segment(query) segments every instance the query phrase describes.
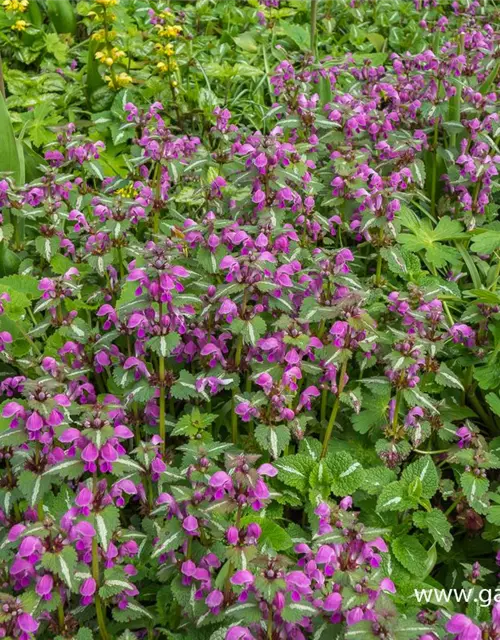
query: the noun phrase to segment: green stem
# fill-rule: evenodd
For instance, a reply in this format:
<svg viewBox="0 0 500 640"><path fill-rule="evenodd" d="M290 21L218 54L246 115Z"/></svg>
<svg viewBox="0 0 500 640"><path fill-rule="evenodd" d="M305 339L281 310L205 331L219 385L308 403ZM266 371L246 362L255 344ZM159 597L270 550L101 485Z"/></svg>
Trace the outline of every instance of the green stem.
<svg viewBox="0 0 500 640"><path fill-rule="evenodd" d="M431 455L444 453L448 453L449 449L437 450L433 450L427 451L416 449L412 450L416 453L427 455Z"/></svg>
<svg viewBox="0 0 500 640"><path fill-rule="evenodd" d="M0 55L0 93L4 99L6 98L5 83L4 81L3 66L1 54Z"/></svg>
<svg viewBox="0 0 500 640"><path fill-rule="evenodd" d="M273 634L273 612L272 603L268 603L269 613L268 611L267 632L267 638L268 640L272 640Z"/></svg>
<svg viewBox="0 0 500 640"><path fill-rule="evenodd" d="M451 98L449 108L449 120L453 122L460 122L462 94L462 86L458 80L456 88L456 94ZM464 49L465 34L461 33L459 36L459 40L457 48L457 55L463 55ZM450 146L454 148L456 145L457 137L457 133L450 133Z"/></svg>
<svg viewBox="0 0 500 640"><path fill-rule="evenodd" d="M402 393L399 389L396 394L395 404L392 422L392 435L395 436L397 431L398 425L398 421L399 409L401 401L401 397Z"/></svg>
<svg viewBox="0 0 500 640"><path fill-rule="evenodd" d="M487 426L493 429L497 428L494 422L486 412L483 407L481 403L475 394L475 392L469 392L469 400L471 405Z"/></svg>
<svg viewBox="0 0 500 640"><path fill-rule="evenodd" d="M159 233L160 213L160 201L161 179L161 164L159 163L155 166L155 170L153 176L153 183L155 186L155 198L154 209L153 230L153 234L156 235Z"/></svg>
<svg viewBox="0 0 500 640"><path fill-rule="evenodd" d="M479 92L483 95L487 94L490 89L494 84L499 73L500 69L500 60L497 60L492 70L481 86L479 88Z"/></svg>
<svg viewBox="0 0 500 640"><path fill-rule="evenodd" d="M381 272L382 274L382 256L380 252L382 247L382 245L384 238L384 231L382 227L379 230L379 249L377 257L376 273L375 280L375 286L380 287L382 279Z"/></svg>
<svg viewBox="0 0 500 640"><path fill-rule="evenodd" d="M500 256L496 253L495 252L495 257L497 261L496 263L496 267L493 278L493 281L489 288L494 292L496 291L498 279L500 275Z"/></svg>
<svg viewBox="0 0 500 640"><path fill-rule="evenodd" d="M235 411L235 396L236 392L233 388L231 403L231 426L232 440L233 444L237 444L238 440L238 417Z"/></svg>
<svg viewBox="0 0 500 640"><path fill-rule="evenodd" d="M120 278L123 279L125 275L123 262L123 258L121 246L117 246L117 255L118 259L119 267Z"/></svg>
<svg viewBox="0 0 500 640"><path fill-rule="evenodd" d="M65 626L65 618L64 609L62 601L60 601L57 608L59 629L62 636Z"/></svg>
<svg viewBox="0 0 500 640"><path fill-rule="evenodd" d="M317 18L318 0L311 0L311 13L310 36L310 43L311 51L316 59L318 54L317 49Z"/></svg>
<svg viewBox="0 0 500 640"><path fill-rule="evenodd" d="M436 113L435 118L434 126L433 147L433 159L432 163L431 186L431 215L434 216L436 208L437 180L437 151L439 132L439 117ZM439 94L439 88L438 91Z"/></svg>
<svg viewBox="0 0 500 640"><path fill-rule="evenodd" d="M324 437L320 459L322 459L326 456L330 439L332 434L333 429L340 405L340 397L344 387L344 381L347 365L347 360L345 360L342 365L340 375L337 396L335 400Z"/></svg>
<svg viewBox="0 0 500 640"><path fill-rule="evenodd" d="M447 518L453 511L461 501L461 498L459 498L453 502L450 506L444 513L444 514Z"/></svg>
<svg viewBox="0 0 500 640"><path fill-rule="evenodd" d="M327 388L326 388L322 390L321 405L321 409L320 418L321 424L326 418L326 412L327 404L328 392Z"/></svg>

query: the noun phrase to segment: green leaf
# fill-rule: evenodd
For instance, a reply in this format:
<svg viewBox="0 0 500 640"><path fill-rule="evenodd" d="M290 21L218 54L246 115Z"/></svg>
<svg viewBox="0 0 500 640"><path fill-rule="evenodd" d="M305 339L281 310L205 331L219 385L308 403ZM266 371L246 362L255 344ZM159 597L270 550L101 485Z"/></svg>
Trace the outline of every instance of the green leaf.
<svg viewBox="0 0 500 640"><path fill-rule="evenodd" d="M393 470L389 469L384 466L379 466L367 469L366 468L361 488L363 490L372 495L376 495L380 493L382 489L386 487L395 480L396 476Z"/></svg>
<svg viewBox="0 0 500 640"><path fill-rule="evenodd" d="M415 621L398 618L396 621L394 631L395 631L394 636L398 640L414 640L429 634L429 627Z"/></svg>
<svg viewBox="0 0 500 640"><path fill-rule="evenodd" d="M462 383L456 374L443 363L440 363L439 370L436 375L436 381L443 385L443 386L457 388L463 390L464 388Z"/></svg>
<svg viewBox="0 0 500 640"><path fill-rule="evenodd" d="M383 488L377 500L377 512L392 511L402 511L408 506L408 502L403 494L404 486L399 482L392 482Z"/></svg>
<svg viewBox="0 0 500 640"><path fill-rule="evenodd" d="M345 639L362 640L370 640L376 637L372 631L373 623L369 621L361 621L351 626L346 630L345 635Z"/></svg>
<svg viewBox="0 0 500 640"><path fill-rule="evenodd" d="M338 496L346 496L351 494L362 485L364 475L364 471L361 464L357 461L349 454L345 452L340 452L333 454L329 454L326 459L329 468L332 475L332 480L331 489L334 494Z"/></svg>
<svg viewBox="0 0 500 640"><path fill-rule="evenodd" d="M460 484L471 506L473 502L484 495L488 491L489 485L488 479L481 476L477 476L472 472L464 472L460 478Z"/></svg>
<svg viewBox="0 0 500 640"><path fill-rule="evenodd" d="M151 558L153 559L164 553L176 549L181 545L185 538L185 536L181 528L181 526L178 520L169 521L168 527L161 535L158 543L151 554Z"/></svg>
<svg viewBox="0 0 500 640"><path fill-rule="evenodd" d="M171 388L171 393L174 398L182 400L198 396L195 384L195 378L191 373L185 370L182 370L179 375L178 379Z"/></svg>
<svg viewBox="0 0 500 640"><path fill-rule="evenodd" d="M263 545L267 548L271 548L275 551L283 551L292 547L293 546L293 542L286 530L269 518L265 517L258 517L251 515L242 519L242 525L247 525L251 523L258 523L263 531L259 540L259 545Z"/></svg>
<svg viewBox="0 0 500 640"><path fill-rule="evenodd" d="M281 616L285 621L295 623L301 620L302 618L307 617L311 618L317 614L315 607L307 601L301 601L299 602L293 602L290 604L285 606L281 612Z"/></svg>
<svg viewBox="0 0 500 640"><path fill-rule="evenodd" d="M262 617L262 614L256 602L242 602L241 603L237 603L229 607L225 611L225 615L232 616L246 624L255 623L260 621ZM225 636L224 634L221 639L224 640Z"/></svg>
<svg viewBox="0 0 500 640"><path fill-rule="evenodd" d="M424 577L425 566L427 561L427 552L415 536L404 535L395 539L391 544L391 548L397 560L411 573L416 576Z"/></svg>
<svg viewBox="0 0 500 640"><path fill-rule="evenodd" d="M451 526L443 512L437 509L433 509L429 512L418 512L414 513L413 518L415 525L421 529L427 529L437 543L447 551L451 549L453 542L453 538L451 534Z"/></svg>
<svg viewBox="0 0 500 640"><path fill-rule="evenodd" d="M97 533L98 540L104 551L107 551L111 539L120 522L119 510L114 505L108 505L107 507L93 516L93 523Z"/></svg>
<svg viewBox="0 0 500 640"><path fill-rule="evenodd" d="M292 456L286 456L277 461L275 465L279 472L278 477L282 482L303 492L305 491L308 485L309 475L314 465L314 460L303 454L299 454Z"/></svg>
<svg viewBox="0 0 500 640"><path fill-rule="evenodd" d="M489 393L486 395L486 399L488 403L488 404L494 413L498 416L500 416L500 398L497 394L493 393Z"/></svg>
<svg viewBox="0 0 500 640"><path fill-rule="evenodd" d="M259 316L256 316L248 321L244 321L239 318L236 319L231 323L230 328L231 332L236 335L242 335L243 339L245 343L254 346L260 337L265 334L267 327L263 318Z"/></svg>
<svg viewBox="0 0 500 640"><path fill-rule="evenodd" d="M21 492L28 502L30 506L36 506L41 500L50 487L50 480L42 475L38 475L28 470L23 470L18 479L18 485Z"/></svg>
<svg viewBox="0 0 500 640"><path fill-rule="evenodd" d="M500 526L500 505L493 505L489 510L487 517L488 522L489 522L494 525L499 526Z"/></svg>
<svg viewBox="0 0 500 640"><path fill-rule="evenodd" d="M476 253L489 255L500 249L500 231L487 230L477 235L472 238L471 250Z"/></svg>
<svg viewBox="0 0 500 640"><path fill-rule="evenodd" d="M180 342L180 336L177 332L173 332L163 336L157 336L147 341L146 346L159 356L162 357L167 357Z"/></svg>
<svg viewBox="0 0 500 640"><path fill-rule="evenodd" d="M84 463L78 459L66 459L50 468L42 474L46 476L52 475L56 475L62 478L76 479L82 475L84 471Z"/></svg>
<svg viewBox="0 0 500 640"><path fill-rule="evenodd" d="M408 466L403 472L401 479L403 483L409 486L412 481L419 479L422 486L421 497L428 499L432 498L438 489L439 477L436 466L430 456L424 456Z"/></svg>
<svg viewBox="0 0 500 640"><path fill-rule="evenodd" d="M10 275L0 279L0 292L11 290L23 295L30 300L38 299L42 293L38 288L38 281L35 277L27 275Z"/></svg>
<svg viewBox="0 0 500 640"><path fill-rule="evenodd" d="M42 564L45 568L58 575L70 589L74 590L76 588L75 577L75 571L78 559L76 552L71 546L65 546L60 553L45 553L42 558Z"/></svg>
<svg viewBox="0 0 500 640"><path fill-rule="evenodd" d="M309 30L300 25L286 22L281 22L280 25L281 28L284 32L292 41L296 43L299 48L304 51L308 51L310 47L310 35Z"/></svg>
<svg viewBox="0 0 500 640"><path fill-rule="evenodd" d="M258 51L258 46L254 38L250 32L244 32L237 36L234 36L233 39L237 46L245 51L250 53L254 53Z"/></svg>
<svg viewBox="0 0 500 640"><path fill-rule="evenodd" d="M23 158L20 157L19 150L14 133L10 117L4 97L0 91L0 130L2 133L0 140L0 174L5 173L10 174L14 181L20 184L22 175L24 173L23 164Z"/></svg>
<svg viewBox="0 0 500 640"><path fill-rule="evenodd" d="M285 424L273 425L269 425L259 424L256 428L254 434L257 441L264 451L269 451L273 459L278 458L282 451L286 448L290 441L291 436L289 428Z"/></svg>

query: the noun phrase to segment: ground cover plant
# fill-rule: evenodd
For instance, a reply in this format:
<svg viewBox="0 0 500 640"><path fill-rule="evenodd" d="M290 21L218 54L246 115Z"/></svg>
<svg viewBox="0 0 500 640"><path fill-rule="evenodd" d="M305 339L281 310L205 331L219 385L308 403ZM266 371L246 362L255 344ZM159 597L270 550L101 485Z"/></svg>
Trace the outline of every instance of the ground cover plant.
<svg viewBox="0 0 500 640"><path fill-rule="evenodd" d="M499 8L486 0L223 0L94 0L3 0L0 9L0 617L0 638L72 639L353 640L494 640L500 638L500 597L496 595L500 556L500 223L498 219L499 114ZM469 601L415 598L415 590L468 590Z"/></svg>

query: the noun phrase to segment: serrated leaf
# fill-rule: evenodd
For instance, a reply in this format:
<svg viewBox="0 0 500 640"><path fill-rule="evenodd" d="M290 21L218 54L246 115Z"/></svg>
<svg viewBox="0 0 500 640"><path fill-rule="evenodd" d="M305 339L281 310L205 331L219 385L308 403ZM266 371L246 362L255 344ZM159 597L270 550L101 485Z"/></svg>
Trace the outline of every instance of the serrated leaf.
<svg viewBox="0 0 500 640"><path fill-rule="evenodd" d="M432 498L438 489L439 477L437 469L431 457L429 456L423 456L413 463L406 467L401 477L401 481L408 487L412 481L418 479L421 483L422 488L421 497L428 499Z"/></svg>
<svg viewBox="0 0 500 640"><path fill-rule="evenodd" d="M306 490L310 473L315 462L303 454L298 454L294 456L286 456L275 462L279 472L278 477L284 483L301 491Z"/></svg>
<svg viewBox="0 0 500 640"><path fill-rule="evenodd" d="M356 461L351 455L345 452L338 452L340 453L329 454L326 459L330 472L332 476L331 489L334 494L338 496L346 496L351 494L361 486L364 476L364 471L360 462Z"/></svg>
<svg viewBox="0 0 500 640"><path fill-rule="evenodd" d="M391 544L391 548L397 560L411 573L416 576L424 577L424 572L427 559L427 552L415 536L404 535L395 539Z"/></svg>
<svg viewBox="0 0 500 640"><path fill-rule="evenodd" d="M413 516L413 520L416 526L422 529L427 529L437 543L447 551L450 550L453 543L453 538L451 534L451 526L443 512L437 509L433 509L428 512L416 512Z"/></svg>

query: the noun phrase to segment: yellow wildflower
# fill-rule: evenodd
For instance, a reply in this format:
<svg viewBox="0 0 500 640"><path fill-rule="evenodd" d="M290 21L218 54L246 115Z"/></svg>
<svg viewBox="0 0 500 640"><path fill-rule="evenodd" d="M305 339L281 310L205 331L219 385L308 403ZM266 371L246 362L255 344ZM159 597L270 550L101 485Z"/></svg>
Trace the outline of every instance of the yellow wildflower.
<svg viewBox="0 0 500 640"><path fill-rule="evenodd" d="M7 12L25 12L29 5L29 0L4 0L2 4Z"/></svg>
<svg viewBox="0 0 500 640"><path fill-rule="evenodd" d="M179 36L182 31L182 27L179 25L163 25L159 24L155 26L158 30L160 36L163 37L175 38L179 37Z"/></svg>
<svg viewBox="0 0 500 640"><path fill-rule="evenodd" d="M105 76L105 80L107 81L110 88L120 88L125 87L133 83L133 78L125 72L120 73L115 75L113 80L113 76Z"/></svg>
<svg viewBox="0 0 500 640"><path fill-rule="evenodd" d="M182 27L179 25L171 25L166 27L166 35L169 37L175 38L179 36L179 35L182 31Z"/></svg>
<svg viewBox="0 0 500 640"><path fill-rule="evenodd" d="M156 50L160 53L169 56L169 57L174 55L175 53L174 47L171 43L167 43L165 46L159 43L155 45Z"/></svg>
<svg viewBox="0 0 500 640"><path fill-rule="evenodd" d="M125 52L120 50L116 47L113 47L110 52L107 50L99 51L95 54L95 58L104 64L110 67L119 59L125 56Z"/></svg>
<svg viewBox="0 0 500 640"><path fill-rule="evenodd" d="M158 62L156 66L160 73L163 73L169 71L176 71L178 68L177 62L173 59L170 59L165 62L163 61Z"/></svg>
<svg viewBox="0 0 500 640"><path fill-rule="evenodd" d="M137 196L139 192L138 190L134 188L133 184L132 183L128 185L127 186L117 190L116 193L117 194L125 198L133 198Z"/></svg>
<svg viewBox="0 0 500 640"><path fill-rule="evenodd" d="M95 0L97 4L107 8L114 6L115 6L118 4L119 0Z"/></svg>
<svg viewBox="0 0 500 640"><path fill-rule="evenodd" d="M29 23L24 20L17 20L11 27L12 30L20 32L26 30L27 26L29 26Z"/></svg>
<svg viewBox="0 0 500 640"><path fill-rule="evenodd" d="M104 29L100 29L91 34L91 39L95 41L101 42L105 40L105 33Z"/></svg>

